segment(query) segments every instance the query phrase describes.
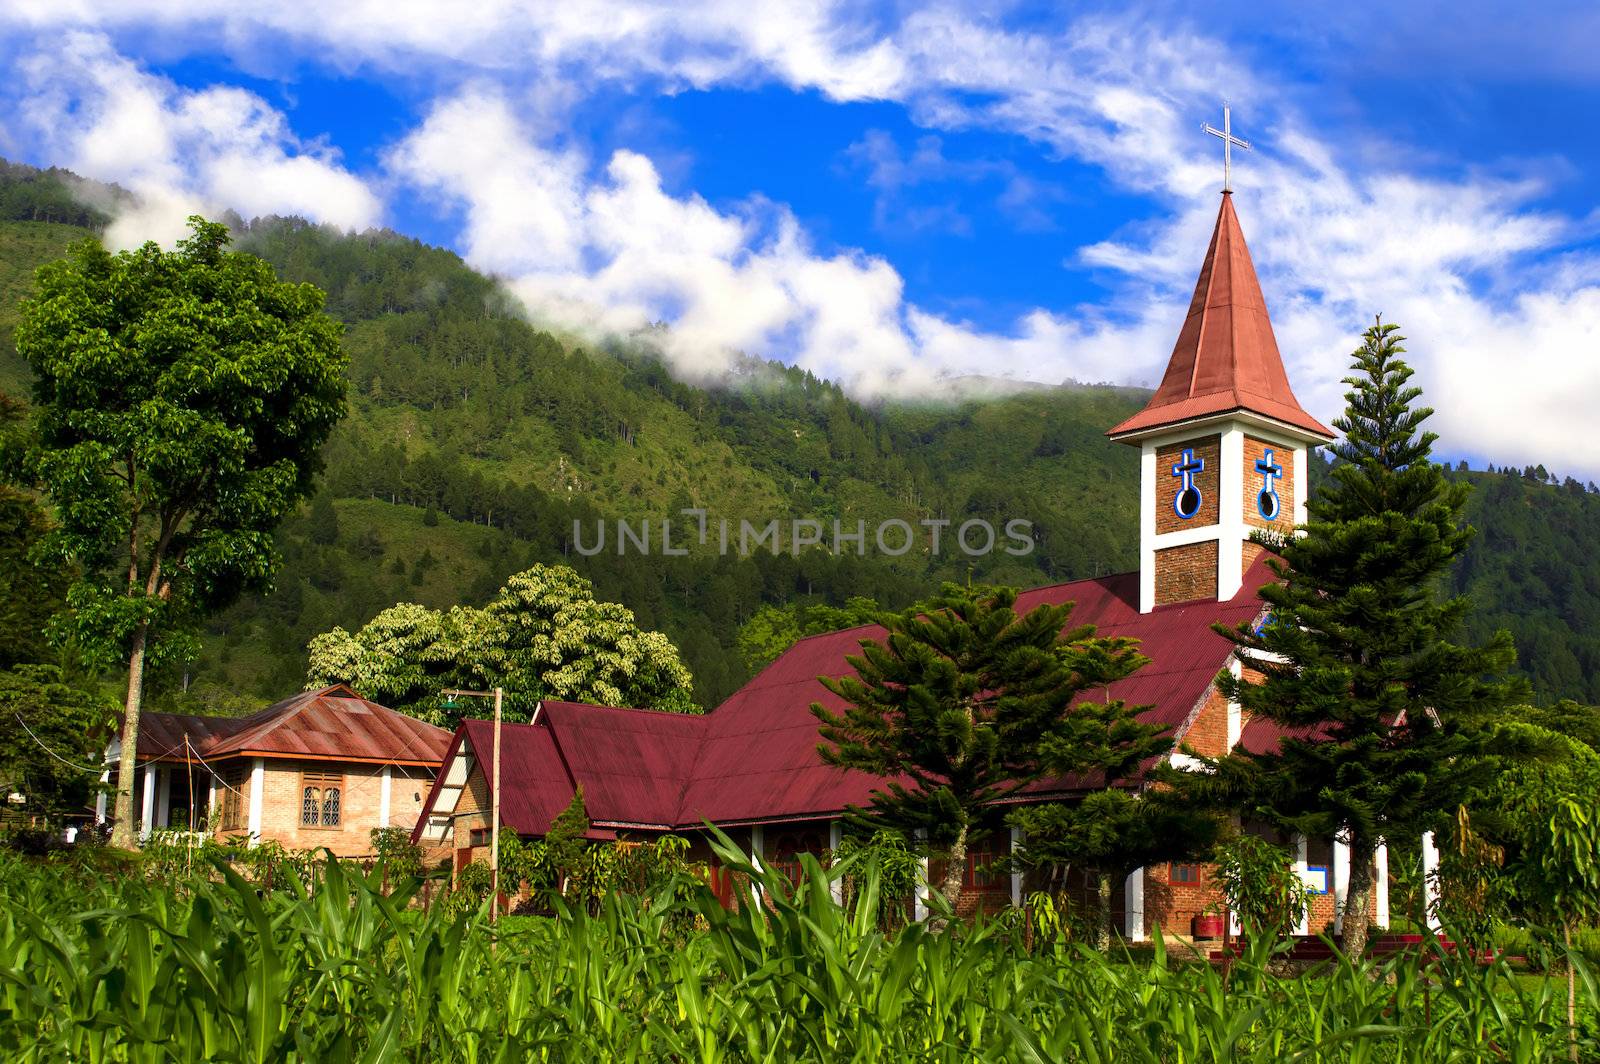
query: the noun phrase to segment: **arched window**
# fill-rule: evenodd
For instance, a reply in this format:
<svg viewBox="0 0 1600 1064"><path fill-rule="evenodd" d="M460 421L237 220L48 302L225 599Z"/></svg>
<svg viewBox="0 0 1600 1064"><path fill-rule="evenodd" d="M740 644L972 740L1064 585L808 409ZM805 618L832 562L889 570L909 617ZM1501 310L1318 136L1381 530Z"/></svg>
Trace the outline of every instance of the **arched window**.
<svg viewBox="0 0 1600 1064"><path fill-rule="evenodd" d="M302 781L301 827L337 828L341 822L342 786L342 775L336 773L314 772L304 772Z"/></svg>

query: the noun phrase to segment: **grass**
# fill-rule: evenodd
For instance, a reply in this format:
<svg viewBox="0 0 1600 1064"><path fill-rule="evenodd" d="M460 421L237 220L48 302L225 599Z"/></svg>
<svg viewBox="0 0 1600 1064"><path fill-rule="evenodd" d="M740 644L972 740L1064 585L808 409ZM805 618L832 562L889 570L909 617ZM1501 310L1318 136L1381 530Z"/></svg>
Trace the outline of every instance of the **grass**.
<svg viewBox="0 0 1600 1064"><path fill-rule="evenodd" d="M1016 918L936 931L917 923L886 936L876 927L874 875L865 868L861 905L846 913L831 901L829 874L813 864L798 891L775 873L762 878L768 908L727 912L704 887L673 881L649 897L610 896L595 915L562 907L554 918L509 919L493 929L481 910L458 917L408 906L409 888L385 895L377 872L364 876L332 861L314 867L308 879L279 877L286 889L264 893L223 866L212 879L170 884L9 859L0 869L0 1052L7 1060L452 1061L528 1060L917 1061L1545 1060L1565 1050L1560 993L1553 982L1523 983L1505 969L1439 960L1426 979L1413 956L1362 967L1343 965L1315 979L1274 979L1261 956L1247 957L1227 979L1209 966L1171 963L1158 947L1145 965L1122 963L1062 942L1027 950ZM1593 985L1586 983L1585 1053L1596 1054Z"/></svg>

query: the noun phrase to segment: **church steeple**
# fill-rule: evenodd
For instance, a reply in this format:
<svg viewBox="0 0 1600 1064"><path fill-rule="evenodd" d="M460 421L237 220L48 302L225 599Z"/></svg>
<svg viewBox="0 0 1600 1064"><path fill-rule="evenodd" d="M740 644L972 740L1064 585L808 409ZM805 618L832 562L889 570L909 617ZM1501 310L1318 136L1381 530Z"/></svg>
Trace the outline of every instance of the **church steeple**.
<svg viewBox="0 0 1600 1064"><path fill-rule="evenodd" d="M1107 432L1111 439L1141 446L1141 611L1186 600L1232 598L1260 548L1248 541L1253 527L1288 531L1305 520L1305 462L1309 447L1330 441L1335 434L1301 407L1289 384L1259 284L1229 192L1224 191L1218 218L1188 311L1160 386L1143 409Z"/></svg>
<svg viewBox="0 0 1600 1064"><path fill-rule="evenodd" d="M1226 412L1242 410L1308 433L1322 440L1333 439L1333 432L1301 408L1290 387L1251 258L1229 193L1224 192L1215 228L1188 311L1160 386L1144 408L1106 433L1116 440Z"/></svg>

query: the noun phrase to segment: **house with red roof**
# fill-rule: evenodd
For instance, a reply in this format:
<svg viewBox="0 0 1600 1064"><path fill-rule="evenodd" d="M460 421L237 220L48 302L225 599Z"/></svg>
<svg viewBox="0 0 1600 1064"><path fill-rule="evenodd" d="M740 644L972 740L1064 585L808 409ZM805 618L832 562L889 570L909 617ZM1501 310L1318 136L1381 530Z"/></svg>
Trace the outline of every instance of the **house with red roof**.
<svg viewBox="0 0 1600 1064"><path fill-rule="evenodd" d="M329 848L342 857L371 853L370 831L379 827L414 828L452 735L446 731L361 697L343 684L300 693L243 718L226 718L153 712L142 714L134 764L136 805L141 839L160 829L204 830L215 837L247 836L254 841L272 840L290 849ZM120 743L107 751L108 777L122 770ZM96 817L104 822L106 798L100 796Z"/></svg>
<svg viewBox="0 0 1600 1064"><path fill-rule="evenodd" d="M1034 589L1019 596L1018 608L1073 602L1072 625L1093 624L1100 635L1134 638L1151 663L1111 688L1110 696L1149 706L1145 719L1168 727L1180 750L1171 755L1178 767L1196 766L1192 753L1219 757L1237 745L1268 750L1281 738L1274 724L1249 718L1216 687L1219 673L1249 669L1211 625L1253 623L1264 616L1257 590L1272 577L1251 534L1258 530L1290 531L1305 520L1307 455L1334 434L1300 406L1290 386L1231 196L1225 192L1193 297L1161 384L1142 410L1108 431L1109 438L1141 449L1139 571ZM701 717L546 701L531 723L504 725L501 742L501 827L524 836L542 835L581 786L596 838L696 831L707 821L731 833L759 861L783 864L837 844L846 809L867 804L883 780L823 763L812 702L840 710L842 702L818 680L850 673L847 657L884 631L868 626L803 638L726 701ZM490 797L485 762L494 752L492 725L468 720L453 735L413 838L457 850L458 861L479 859L488 843ZM1128 938L1141 939L1157 921L1169 932L1188 932L1190 919L1219 898L1204 865L1166 865L1138 869L1117 887L1113 903ZM1319 891L1304 930L1319 931L1331 921L1349 877L1349 851L1334 840L1296 840L1300 872ZM1025 887L1019 876L996 876L987 869L1015 837L1002 828L969 853L964 907L1017 904ZM1075 800L1079 782L1062 780L1035 785L1014 801ZM1380 926L1388 923L1387 876L1380 865L1374 917Z"/></svg>

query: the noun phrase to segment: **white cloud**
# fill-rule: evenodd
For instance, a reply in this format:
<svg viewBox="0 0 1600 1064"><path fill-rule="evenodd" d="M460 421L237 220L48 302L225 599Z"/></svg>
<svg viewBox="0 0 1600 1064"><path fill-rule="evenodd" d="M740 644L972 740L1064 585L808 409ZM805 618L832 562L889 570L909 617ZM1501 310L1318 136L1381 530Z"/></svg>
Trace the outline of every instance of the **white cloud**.
<svg viewBox="0 0 1600 1064"><path fill-rule="evenodd" d="M184 233L187 214L232 208L245 215L296 214L351 229L373 225L381 215L379 198L329 152L298 142L280 113L249 92L225 85L192 92L146 72L114 50L104 35L72 31L50 45L21 59L10 91L18 130L51 162L99 179L117 182L138 195L140 206L119 215L106 237L112 246L131 246L150 238L169 243Z"/></svg>
<svg viewBox="0 0 1600 1064"><path fill-rule="evenodd" d="M734 347L792 360L869 392L926 390L949 374L1153 382L1170 350L1215 210L1215 145L1195 128L1225 93L1258 150L1238 162L1236 198L1301 400L1325 420L1337 411L1347 355L1374 311L1401 322L1448 447L1505 462L1545 461L1600 476L1600 455L1573 451L1600 396L1600 263L1568 219L1541 208L1542 186L1431 164L1431 176L1382 161L1412 157L1339 129L1324 133L1295 110L1295 93L1261 64L1249 67L1218 40L1166 17L1084 18L1047 31L1019 32L950 6L875 19L846 4L701 4L496 2L461 5L365 0L318 9L267 3L22 0L5 17L26 29L99 24L232 50L244 60L270 63L274 48L347 68L383 68L442 88L441 102L389 158L398 175L467 207L461 248L475 264L506 274L529 302L570 322L625 330L662 317L672 322L672 355L690 374L714 373ZM1089 248L1062 248L1065 260L1123 278L1107 306L1038 308L998 335L909 304L894 266L862 252L819 252L783 206L754 199L720 211L696 196L668 194L647 158L621 151L599 167L549 134L564 102L604 81L649 90L774 83L840 100L896 100L929 129L993 128L1031 139L1048 152L1088 161L1168 213ZM159 92L119 94L115 115L74 138L84 170L142 159L147 184L159 192L239 196L262 195L251 168L178 163L192 140L211 154L251 159L251 150L183 132L207 122L179 105L188 95L167 86ZM305 159L331 188L313 197L321 211L340 199L337 163L291 143L263 104L237 134L252 145L277 145L285 193L300 187L288 164ZM1570 55L1572 42L1536 41L1521 25L1518 47ZM1485 22L1470 9L1453 13L1459 37ZM360 216L358 193L338 212ZM117 64L92 61L98 77Z"/></svg>

